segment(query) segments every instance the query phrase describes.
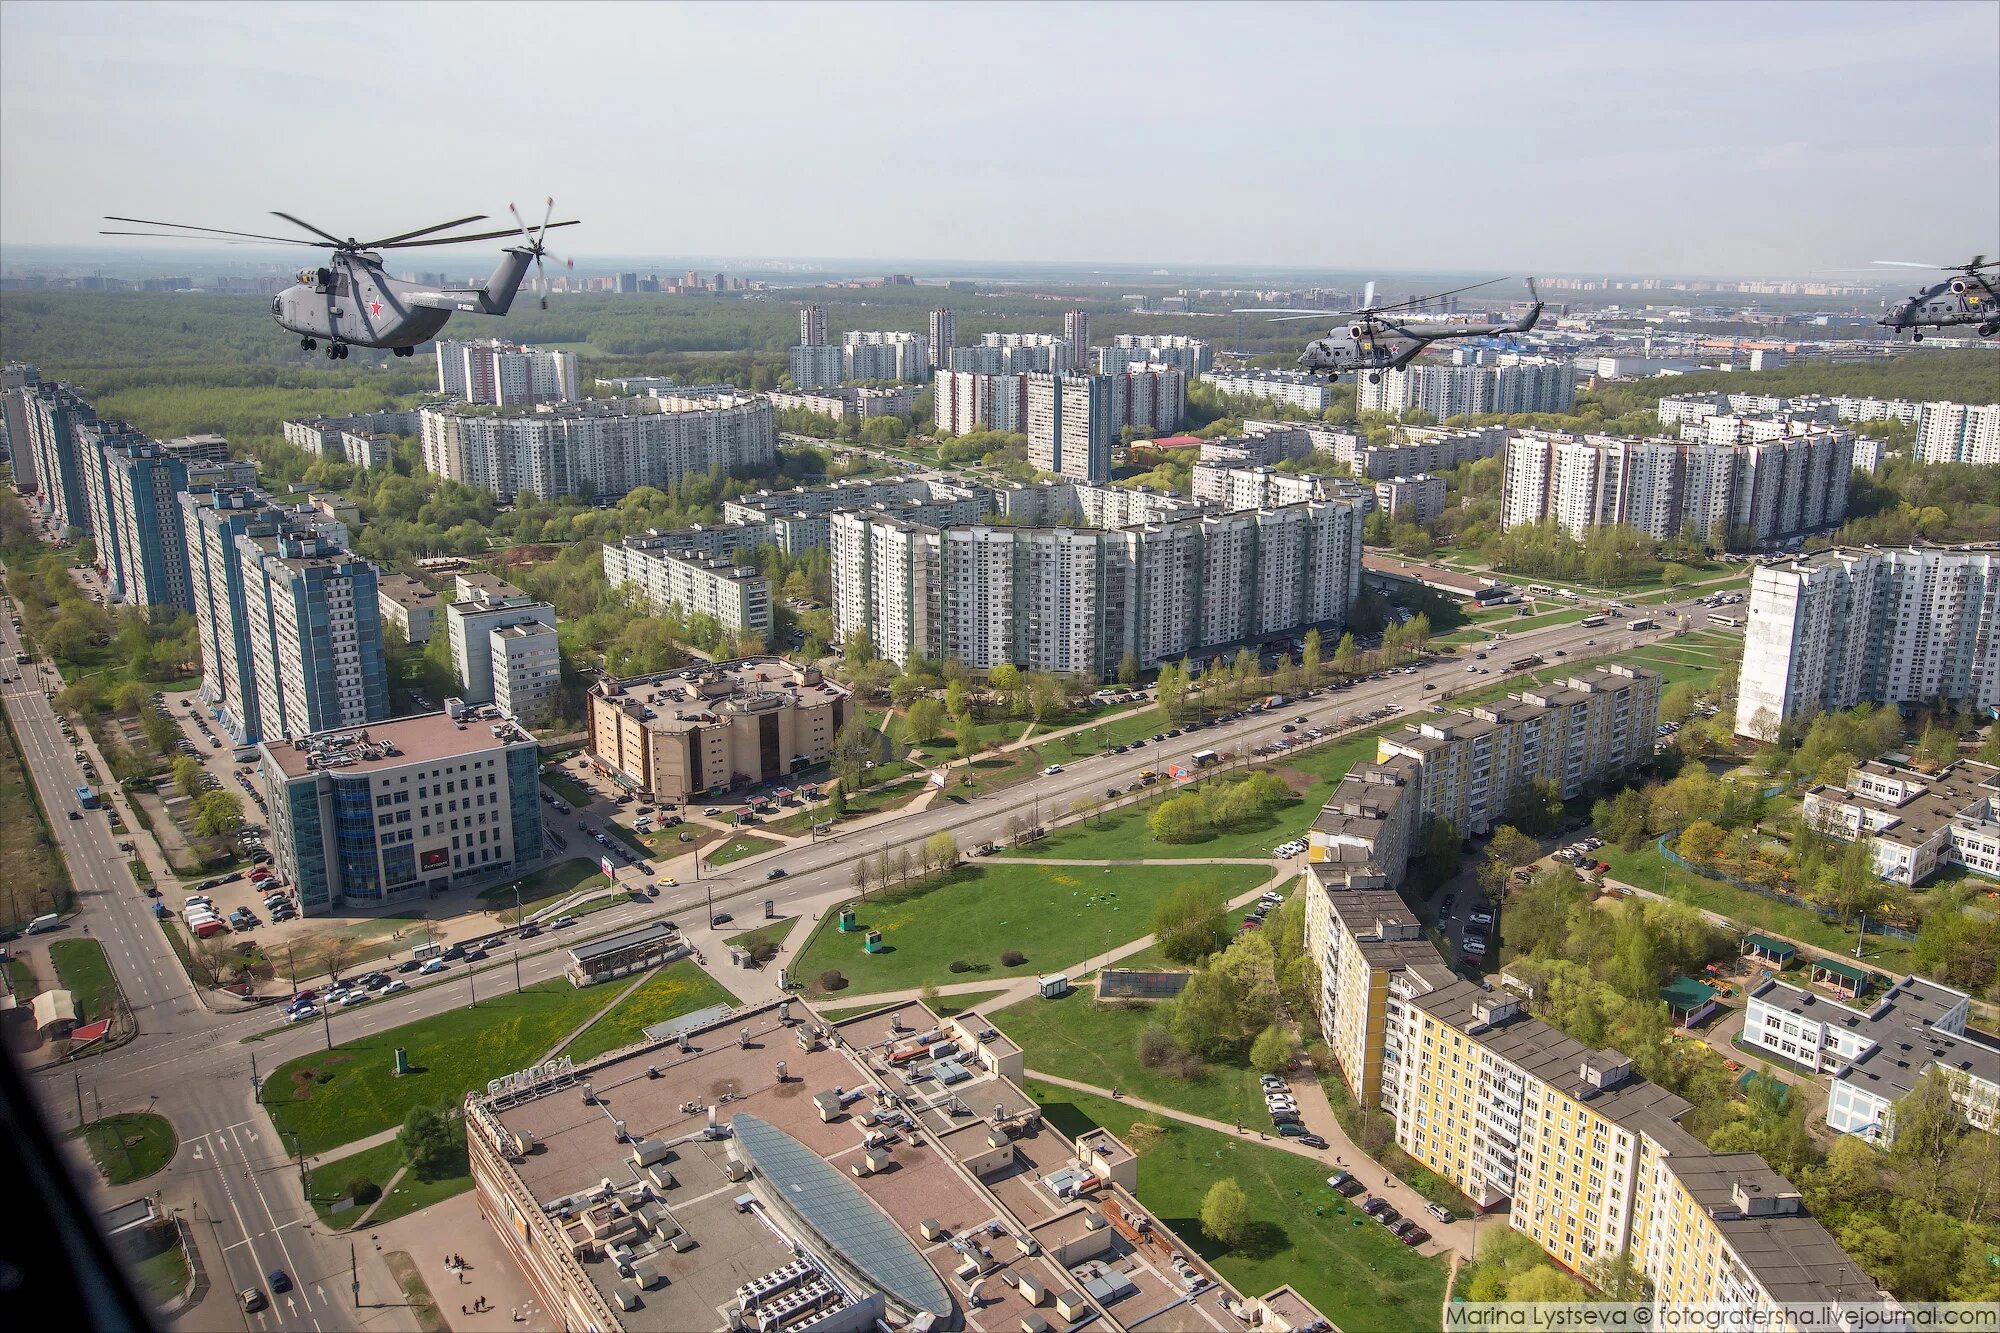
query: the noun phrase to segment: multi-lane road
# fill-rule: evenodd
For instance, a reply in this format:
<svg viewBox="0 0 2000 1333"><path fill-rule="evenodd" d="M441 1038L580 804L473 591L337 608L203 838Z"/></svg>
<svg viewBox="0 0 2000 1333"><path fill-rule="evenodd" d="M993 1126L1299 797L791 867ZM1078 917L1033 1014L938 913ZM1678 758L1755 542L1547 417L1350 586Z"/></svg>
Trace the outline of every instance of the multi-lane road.
<svg viewBox="0 0 2000 1333"><path fill-rule="evenodd" d="M62 817L81 778L32 664L3 696L77 886L79 914L68 927L103 940L136 1019L140 1035L121 1048L39 1075L50 1119L73 1122L77 1078L105 1111L151 1108L172 1118L182 1146L170 1170L105 1200L158 1191L194 1222L215 1292L200 1311L200 1325L286 1330L411 1326L387 1273L367 1254L360 1268L363 1307L356 1309L348 1291L349 1239L324 1234L298 1187L295 1164L256 1102L252 1076L327 1043L321 1022L270 1031L281 1019L273 1010L210 1010L198 998L139 893L100 812L72 822ZM1141 769L1162 770L1202 749L1241 751L1280 739L1282 726L1301 714L1320 727L1394 703L1414 715L1456 688L1485 686L1500 678L1503 661L1538 652L1552 665L1613 652L1667 635L1686 605L1646 608L1661 628L1642 632L1569 624L1511 634L1483 664L1491 674L1467 674L1465 656L1372 681L1123 754L1105 754L1066 763L1062 771L964 802L939 800L922 810L845 835L789 846L701 883L663 889L661 898L591 916L591 931L669 916L697 923L704 900L776 899L781 909L844 891L853 858L919 842L939 830L949 830L963 847L1005 840L1018 820L1052 824L1080 798L1134 783ZM571 939L558 931L535 940L536 954L499 953L469 978L461 965L435 984L332 1016L331 1037L338 1042L462 1006L472 997L560 975ZM232 1294L279 1268L291 1275L297 1288L260 1314L242 1316ZM0 625L7 663L19 646Z"/></svg>

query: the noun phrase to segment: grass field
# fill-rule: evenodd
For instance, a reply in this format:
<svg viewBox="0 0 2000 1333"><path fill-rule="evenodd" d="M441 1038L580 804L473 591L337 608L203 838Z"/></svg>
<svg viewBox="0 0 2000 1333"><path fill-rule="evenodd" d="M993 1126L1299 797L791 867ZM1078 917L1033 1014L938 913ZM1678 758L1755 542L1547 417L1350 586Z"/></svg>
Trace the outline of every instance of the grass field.
<svg viewBox="0 0 2000 1333"><path fill-rule="evenodd" d="M1205 884L1233 897L1268 878L1262 866L1126 867L1113 875L1108 868L1023 865L991 862L961 868L935 884L856 902L858 931L841 934L829 913L791 966L792 975L813 984L826 969L839 969L856 995L918 986L927 981L942 984L1061 970L1118 944L1146 934L1154 905L1181 883ZM873 955L862 952L866 930L881 930L887 950ZM1024 962L1006 967L998 957L1009 948L1025 954ZM955 959L972 963L974 971L953 973L948 965Z"/></svg>
<svg viewBox="0 0 2000 1333"><path fill-rule="evenodd" d="M683 959L654 971L639 987L577 1037L563 1052L579 1063L643 1039L644 1028L714 1005L736 1005L737 998L709 977L692 959Z"/></svg>
<svg viewBox="0 0 2000 1333"><path fill-rule="evenodd" d="M1264 1292L1287 1283L1346 1328L1374 1333L1436 1328L1445 1286L1445 1265L1407 1249L1378 1224L1354 1221L1358 1212L1324 1185L1326 1166L1310 1158L1197 1127L1167 1121L1159 1140L1139 1156L1139 1200L1241 1292ZM1098 1125L1126 1138L1134 1122L1149 1118L1126 1105L1028 1081L1027 1088L1053 1125L1070 1137ZM1242 1251L1225 1251L1200 1231L1200 1204L1210 1184L1223 1177L1235 1178L1247 1195L1255 1225L1253 1237Z"/></svg>
<svg viewBox="0 0 2000 1333"><path fill-rule="evenodd" d="M110 1016L117 1005L118 988L101 944L94 938L58 940L49 946L49 954L62 988L72 991L80 1023L88 1024Z"/></svg>
<svg viewBox="0 0 2000 1333"><path fill-rule="evenodd" d="M725 938L725 945L750 950L764 944L775 946L782 945L802 918L794 916L770 922Z"/></svg>
<svg viewBox="0 0 2000 1333"><path fill-rule="evenodd" d="M455 1106L466 1091L543 1059L553 1046L612 998L601 988L577 989L559 978L532 986L519 993L501 992L473 1007L455 1010L297 1058L274 1071L264 1083L264 1101L279 1130L297 1134L299 1150L311 1155L401 1124L411 1107L421 1104ZM399 1079L394 1074L393 1051L405 1047L414 1072Z"/></svg>
<svg viewBox="0 0 2000 1333"><path fill-rule="evenodd" d="M524 908L583 889L609 884L600 872L594 859L578 859L564 861L537 871L520 880L498 885L483 891L479 898L495 907L511 907L516 901L516 884L519 904Z"/></svg>
<svg viewBox="0 0 2000 1333"><path fill-rule="evenodd" d="M121 1185L150 1176L164 1168L172 1159L177 1149L177 1138L171 1125L163 1116L147 1113L112 1115L90 1123L82 1132L89 1151L110 1184Z"/></svg>
<svg viewBox="0 0 2000 1333"><path fill-rule="evenodd" d="M19 928L40 914L67 909L71 896L69 877L26 779L10 720L0 724L6 738L0 746L0 826L9 832L0 842L0 923Z"/></svg>
<svg viewBox="0 0 2000 1333"><path fill-rule="evenodd" d="M1256 1073L1246 1065L1210 1065L1201 1078L1190 1080L1142 1065L1137 1056L1138 1037L1149 1025L1167 1020L1168 1004L1116 1002L1100 1006L1087 985L1055 1000L1032 998L987 1015L1023 1049L1029 1069L1106 1087L1207 1118L1259 1127L1269 1120Z"/></svg>
<svg viewBox="0 0 2000 1333"><path fill-rule="evenodd" d="M335 1229L348 1229L366 1215L371 1226L384 1224L470 1189L473 1184L461 1145L454 1161L454 1170L437 1180L422 1180L407 1171L392 1189L389 1183L405 1165L401 1142L393 1140L323 1164L309 1172L307 1194L322 1222ZM333 1211L335 1206L350 1196L350 1186L358 1179L367 1179L385 1194L370 1216L368 1204Z"/></svg>
<svg viewBox="0 0 2000 1333"><path fill-rule="evenodd" d="M553 769L543 769L541 776L541 784L578 810L591 803L594 798L591 791L567 775Z"/></svg>
<svg viewBox="0 0 2000 1333"><path fill-rule="evenodd" d="M778 848L781 844L773 840L745 834L739 834L732 837L717 848L707 859L710 865L721 865L744 859Z"/></svg>
<svg viewBox="0 0 2000 1333"><path fill-rule="evenodd" d="M1147 828L1147 818L1165 795L1157 795L1105 815L1059 829L1029 847L1007 851L1004 855L1109 860L1267 856L1277 844L1304 831L1330 796L1341 778L1357 763L1373 756L1380 727L1294 754L1274 756L1259 763L1284 775L1289 771L1300 775L1303 791L1290 804L1274 809L1255 822L1196 842L1172 844L1156 841Z"/></svg>
<svg viewBox="0 0 2000 1333"><path fill-rule="evenodd" d="M178 1296L186 1287L190 1273L186 1256L177 1238L167 1248L135 1264L131 1273L150 1309L156 1308Z"/></svg>

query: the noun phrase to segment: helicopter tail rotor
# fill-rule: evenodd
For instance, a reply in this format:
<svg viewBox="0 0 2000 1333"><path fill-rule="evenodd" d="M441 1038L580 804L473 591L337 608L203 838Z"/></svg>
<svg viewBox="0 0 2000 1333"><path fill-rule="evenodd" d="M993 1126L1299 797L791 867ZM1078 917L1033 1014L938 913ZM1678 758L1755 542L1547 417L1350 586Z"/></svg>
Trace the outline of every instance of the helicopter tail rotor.
<svg viewBox="0 0 2000 1333"><path fill-rule="evenodd" d="M546 310L548 306L548 285L545 272L544 261L547 254L545 239L553 213L553 197L547 197L543 223L531 233L529 228L517 207L510 202L509 209L519 228L527 250L534 256L536 268L536 288L541 309ZM564 260L565 267L574 270L573 260Z"/></svg>

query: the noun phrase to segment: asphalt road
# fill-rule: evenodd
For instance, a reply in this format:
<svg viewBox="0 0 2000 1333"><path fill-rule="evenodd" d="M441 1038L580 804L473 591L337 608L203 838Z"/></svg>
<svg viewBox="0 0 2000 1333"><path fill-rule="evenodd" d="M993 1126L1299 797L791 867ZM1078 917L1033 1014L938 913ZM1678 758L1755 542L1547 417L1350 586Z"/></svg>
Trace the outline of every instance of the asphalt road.
<svg viewBox="0 0 2000 1333"><path fill-rule="evenodd" d="M1462 659L1371 682L1120 755L1106 754L1065 764L1064 771L962 803L946 800L895 820L760 856L717 877L664 890L659 899L594 914L572 931L547 933L531 944L539 953L499 953L470 972L460 964L434 984L244 1043L284 1021L273 1009L220 1014L203 1008L130 876L102 814L63 819L80 776L31 666L3 695L77 883L80 918L69 927L104 940L141 1032L122 1048L38 1076L47 1111L60 1125L75 1121L76 1081L108 1110L153 1108L173 1120L183 1147L166 1174L102 1196L107 1204L160 1189L169 1202L181 1197L199 1232L215 1292L198 1313L200 1326L281 1330L412 1327L386 1274L363 1243L361 1309L348 1293L349 1239L323 1235L294 1178L296 1169L255 1100L252 1077L302 1053L462 1006L472 997L561 974L568 943L667 915L696 921L710 892L717 904L773 897L780 908L848 887L850 861L951 830L963 848L1004 839L1016 817L1050 825L1078 798L1134 782L1141 768L1163 769L1204 749L1240 751L1279 738L1282 725L1301 713L1320 726L1394 702L1415 716L1449 689L1488 685L1501 678L1500 662L1529 653L1594 656L1667 636L1682 605L1647 608L1663 628L1634 634L1613 623L1591 630L1573 624L1514 634L1484 664L1492 674L1466 674ZM242 1316L232 1294L281 1268L298 1286L259 1315ZM14 635L0 624L11 675ZM772 867L787 871L782 880L765 879Z"/></svg>

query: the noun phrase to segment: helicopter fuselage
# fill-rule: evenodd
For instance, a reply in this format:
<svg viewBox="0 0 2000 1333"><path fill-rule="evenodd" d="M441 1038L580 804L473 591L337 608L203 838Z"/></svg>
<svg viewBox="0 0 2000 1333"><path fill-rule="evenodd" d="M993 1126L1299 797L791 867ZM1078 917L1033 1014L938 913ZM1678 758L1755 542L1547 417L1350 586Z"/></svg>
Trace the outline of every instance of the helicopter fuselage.
<svg viewBox="0 0 2000 1333"><path fill-rule="evenodd" d="M436 337L456 311L504 316L534 256L526 249L508 249L488 283L476 288L447 288L400 281L386 275L380 257L368 252L334 254L323 267L299 270L298 281L273 299L272 315L279 325L306 340L396 350L401 354Z"/></svg>
<svg viewBox="0 0 2000 1333"><path fill-rule="evenodd" d="M1985 277L1974 274L1956 277L1928 288L1897 306L1877 322L1893 330L1909 330L1979 325L1979 336L1987 337L2000 330L2000 294Z"/></svg>

